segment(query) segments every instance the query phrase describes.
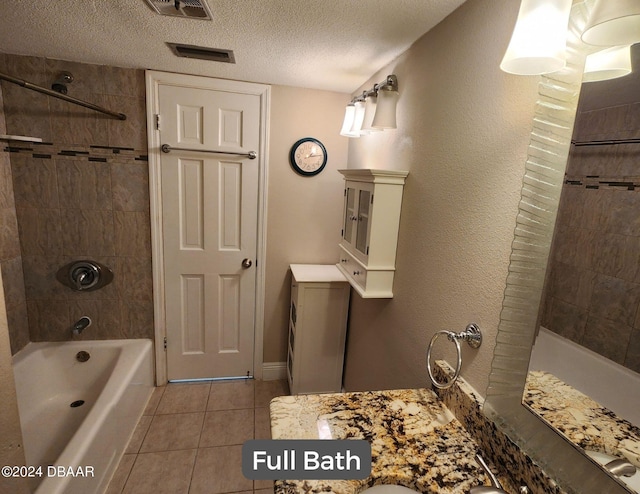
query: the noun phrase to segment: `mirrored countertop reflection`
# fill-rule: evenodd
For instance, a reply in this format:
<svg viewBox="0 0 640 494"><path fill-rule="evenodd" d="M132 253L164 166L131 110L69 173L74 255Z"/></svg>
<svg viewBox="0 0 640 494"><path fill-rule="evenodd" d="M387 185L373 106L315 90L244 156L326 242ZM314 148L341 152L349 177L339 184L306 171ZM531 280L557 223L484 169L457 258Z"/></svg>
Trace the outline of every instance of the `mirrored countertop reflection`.
<svg viewBox="0 0 640 494"><path fill-rule="evenodd" d="M587 451L601 452L619 458L626 458L637 467L640 467L640 429L589 397L548 372L540 371L531 371L528 376L525 389L524 403L573 443Z"/></svg>

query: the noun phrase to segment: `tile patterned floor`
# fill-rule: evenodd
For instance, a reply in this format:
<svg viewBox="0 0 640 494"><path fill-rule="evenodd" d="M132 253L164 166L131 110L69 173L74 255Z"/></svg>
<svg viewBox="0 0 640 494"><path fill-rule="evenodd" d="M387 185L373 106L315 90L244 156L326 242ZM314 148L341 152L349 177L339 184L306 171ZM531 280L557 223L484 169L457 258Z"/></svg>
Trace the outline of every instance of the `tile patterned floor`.
<svg viewBox="0 0 640 494"><path fill-rule="evenodd" d="M270 439L269 402L273 397L288 394L287 381L263 381L241 380L204 383L171 383L155 390L108 488L107 494L220 494L229 493L250 494L269 494L273 492L273 481L254 481L246 479L241 473L241 446L248 439Z"/></svg>

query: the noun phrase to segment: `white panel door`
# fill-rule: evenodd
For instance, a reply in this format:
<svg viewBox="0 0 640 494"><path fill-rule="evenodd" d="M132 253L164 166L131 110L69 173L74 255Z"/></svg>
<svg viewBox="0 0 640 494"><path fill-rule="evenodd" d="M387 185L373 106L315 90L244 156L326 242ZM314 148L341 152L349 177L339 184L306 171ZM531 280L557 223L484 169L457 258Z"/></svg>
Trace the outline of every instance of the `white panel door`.
<svg viewBox="0 0 640 494"><path fill-rule="evenodd" d="M191 148L199 151L180 151L173 148L169 154L161 153L162 210L167 348L168 380L233 377L253 375L258 193L258 162L245 157L204 152L213 150L242 153L259 150L260 96L213 90L163 85L159 87L160 127L161 143L176 148Z"/></svg>

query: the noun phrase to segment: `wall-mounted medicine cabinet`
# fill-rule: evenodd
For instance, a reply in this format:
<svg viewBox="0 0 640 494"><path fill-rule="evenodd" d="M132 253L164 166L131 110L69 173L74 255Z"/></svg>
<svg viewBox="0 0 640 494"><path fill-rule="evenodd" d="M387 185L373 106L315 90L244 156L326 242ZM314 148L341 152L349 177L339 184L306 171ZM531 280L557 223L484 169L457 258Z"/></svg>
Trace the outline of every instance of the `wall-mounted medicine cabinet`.
<svg viewBox="0 0 640 494"><path fill-rule="evenodd" d="M347 169L338 171L344 176L345 183L342 238L340 244L340 261L337 265L355 290L362 298L392 298L398 233L404 183L409 172L401 171L366 169Z"/></svg>

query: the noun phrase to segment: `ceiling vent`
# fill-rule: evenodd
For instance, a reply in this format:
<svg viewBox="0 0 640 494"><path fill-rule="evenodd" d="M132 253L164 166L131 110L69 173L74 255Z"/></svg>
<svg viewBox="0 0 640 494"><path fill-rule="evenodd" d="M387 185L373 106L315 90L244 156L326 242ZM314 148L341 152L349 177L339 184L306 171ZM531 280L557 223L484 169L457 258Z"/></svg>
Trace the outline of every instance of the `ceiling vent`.
<svg viewBox="0 0 640 494"><path fill-rule="evenodd" d="M180 57L189 58L200 59L204 60L235 64L235 58L232 50L211 48L172 43L167 43L176 56Z"/></svg>
<svg viewBox="0 0 640 494"><path fill-rule="evenodd" d="M210 11L204 0L146 0L153 10L162 15L200 19L207 20L211 20L212 16Z"/></svg>

